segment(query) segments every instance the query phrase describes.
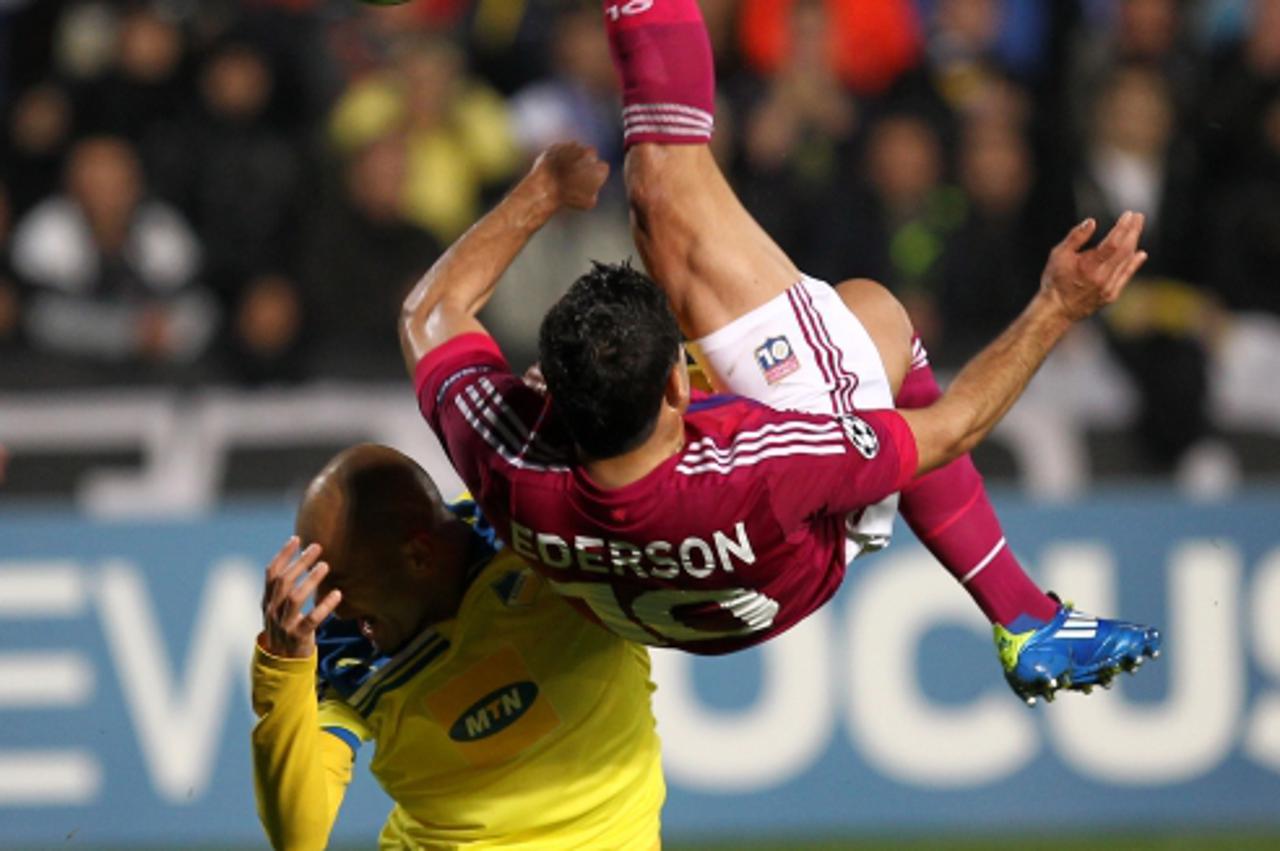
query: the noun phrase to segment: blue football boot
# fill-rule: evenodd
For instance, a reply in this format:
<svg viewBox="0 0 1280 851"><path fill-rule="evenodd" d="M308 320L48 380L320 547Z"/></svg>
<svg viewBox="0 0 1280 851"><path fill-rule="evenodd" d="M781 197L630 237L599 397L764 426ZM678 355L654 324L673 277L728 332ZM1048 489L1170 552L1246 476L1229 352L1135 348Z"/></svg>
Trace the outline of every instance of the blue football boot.
<svg viewBox="0 0 1280 851"><path fill-rule="evenodd" d="M1156 628L1116 620L1100 619L1060 603L1057 613L1051 621L1035 629L1015 634L997 623L993 628L996 647L1005 672L1005 678L1015 693L1033 707L1040 696L1051 702L1058 690L1065 689L1089 693L1096 684L1108 689L1115 675L1121 671L1135 672L1147 658L1158 658L1162 637Z"/></svg>

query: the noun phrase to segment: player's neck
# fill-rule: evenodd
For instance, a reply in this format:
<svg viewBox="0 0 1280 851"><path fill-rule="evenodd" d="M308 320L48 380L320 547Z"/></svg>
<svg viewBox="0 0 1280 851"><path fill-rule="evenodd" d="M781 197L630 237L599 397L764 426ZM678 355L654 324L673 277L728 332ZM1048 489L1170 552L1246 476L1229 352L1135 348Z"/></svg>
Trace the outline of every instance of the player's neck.
<svg viewBox="0 0 1280 851"><path fill-rule="evenodd" d="M673 410L670 414L663 412L652 435L640 445L622 454L604 459L591 459L584 462L583 467L593 482L603 488L614 489L624 487L641 479L683 448L684 442L684 431L683 418Z"/></svg>

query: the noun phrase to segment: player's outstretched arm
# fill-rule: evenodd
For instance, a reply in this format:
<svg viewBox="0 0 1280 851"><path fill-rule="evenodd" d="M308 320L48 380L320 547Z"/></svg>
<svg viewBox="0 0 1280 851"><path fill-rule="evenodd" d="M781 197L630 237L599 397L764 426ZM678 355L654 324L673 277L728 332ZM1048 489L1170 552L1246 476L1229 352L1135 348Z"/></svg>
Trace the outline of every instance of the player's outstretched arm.
<svg viewBox="0 0 1280 851"><path fill-rule="evenodd" d="M1016 321L964 367L942 398L928 408L899 411L913 431L919 453L918 474L930 471L972 450L984 438L1018 398L1047 355L1074 324L1116 300L1148 255L1137 248L1144 221L1142 214L1126 212L1097 248L1082 250L1097 226L1091 218L1074 227L1051 253L1041 278L1041 289Z"/></svg>
<svg viewBox="0 0 1280 851"><path fill-rule="evenodd" d="M608 165L600 160L592 148L574 142L553 145L539 156L528 173L496 207L478 221L443 254L407 296L402 307L399 328L403 356L411 376L423 355L463 332L484 331L475 317L491 296L498 281L531 237L561 209L589 209L594 207L599 190L608 176Z"/></svg>
<svg viewBox="0 0 1280 851"><path fill-rule="evenodd" d="M264 630L259 636L252 666L252 705L258 720L252 733L255 796L261 823L274 848L324 849L351 776L351 751L349 746L320 729L315 684L316 660L316 630L342 600L339 590L330 591L311 611L304 611L305 605L327 573L327 564L318 561L321 548L313 545L299 553L299 539L291 538L267 567L263 600Z"/></svg>

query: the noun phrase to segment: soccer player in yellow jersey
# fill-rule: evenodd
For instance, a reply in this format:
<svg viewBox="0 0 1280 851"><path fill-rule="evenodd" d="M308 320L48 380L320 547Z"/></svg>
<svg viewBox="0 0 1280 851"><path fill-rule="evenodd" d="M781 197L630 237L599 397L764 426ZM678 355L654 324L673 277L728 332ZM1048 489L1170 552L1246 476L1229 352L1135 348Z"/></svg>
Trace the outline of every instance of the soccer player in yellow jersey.
<svg viewBox="0 0 1280 851"><path fill-rule="evenodd" d="M445 505L430 477L413 461L386 446L360 445L338 454L308 487L297 515L297 533L267 566L263 603L264 623L253 661L253 706L259 719L251 735L259 816L274 848L325 848L352 773L354 754L365 741L374 743L371 770L395 803L381 834L381 848L511 848L658 849L660 808L665 794L650 696L649 658L644 648L622 640L575 613L517 556L501 548L472 502Z"/></svg>

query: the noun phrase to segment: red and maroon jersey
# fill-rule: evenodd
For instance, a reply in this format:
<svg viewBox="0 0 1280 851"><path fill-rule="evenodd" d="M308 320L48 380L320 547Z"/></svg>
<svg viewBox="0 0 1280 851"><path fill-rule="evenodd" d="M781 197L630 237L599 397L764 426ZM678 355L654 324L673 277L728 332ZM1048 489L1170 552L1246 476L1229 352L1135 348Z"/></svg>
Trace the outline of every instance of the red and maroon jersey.
<svg viewBox="0 0 1280 851"><path fill-rule="evenodd" d="M420 407L460 475L502 539L536 566L559 590L615 633L646 644L674 646L698 653L725 653L763 641L792 626L833 596L845 573L845 516L900 490L914 476L917 460L914 438L904 420L893 410L836 416L777 411L742 397L696 395L685 418L685 447L638 481L618 489L601 488L575 463L571 440L546 399L513 375L491 337L473 332L451 340L422 359L415 374Z"/></svg>

